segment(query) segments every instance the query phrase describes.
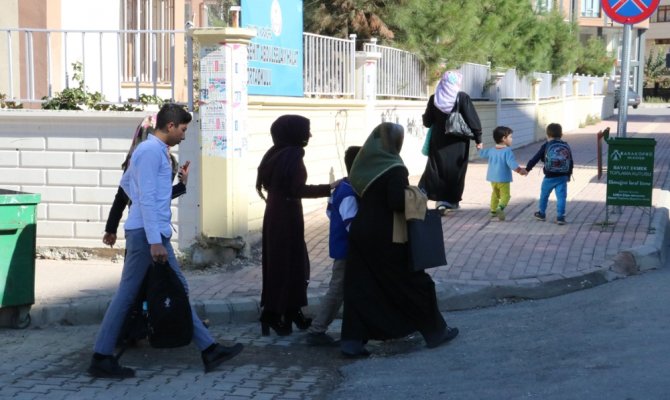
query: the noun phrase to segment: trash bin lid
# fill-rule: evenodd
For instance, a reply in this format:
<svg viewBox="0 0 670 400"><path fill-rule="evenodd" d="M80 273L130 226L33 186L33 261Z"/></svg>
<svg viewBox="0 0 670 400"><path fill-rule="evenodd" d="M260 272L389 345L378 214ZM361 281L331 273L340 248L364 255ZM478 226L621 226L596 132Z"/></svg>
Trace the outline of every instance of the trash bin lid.
<svg viewBox="0 0 670 400"><path fill-rule="evenodd" d="M29 204L38 204L41 199L41 195L37 194L21 192L5 189L0 189L0 205Z"/></svg>

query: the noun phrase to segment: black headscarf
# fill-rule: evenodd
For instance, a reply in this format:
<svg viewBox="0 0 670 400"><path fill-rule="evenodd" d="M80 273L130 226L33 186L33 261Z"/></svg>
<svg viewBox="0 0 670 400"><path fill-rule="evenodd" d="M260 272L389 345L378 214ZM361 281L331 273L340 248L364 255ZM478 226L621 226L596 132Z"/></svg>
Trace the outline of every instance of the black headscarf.
<svg viewBox="0 0 670 400"><path fill-rule="evenodd" d="M299 161L304 157L304 148L308 143L310 136L310 120L302 116L296 115L283 115L273 122L271 129L271 134L274 145L265 153L258 169L256 189L260 197L265 200L262 188L267 191L269 187L288 187Z"/></svg>

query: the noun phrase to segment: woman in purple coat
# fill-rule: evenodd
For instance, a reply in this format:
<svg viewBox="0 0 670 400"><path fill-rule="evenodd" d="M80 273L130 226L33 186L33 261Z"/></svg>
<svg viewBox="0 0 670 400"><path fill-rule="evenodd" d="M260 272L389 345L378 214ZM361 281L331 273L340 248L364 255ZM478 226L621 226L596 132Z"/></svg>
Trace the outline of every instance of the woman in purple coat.
<svg viewBox="0 0 670 400"><path fill-rule="evenodd" d="M263 279L261 303L262 311L261 315L262 335L268 335L270 327L279 335L291 334L293 322L301 330L307 329L311 323L311 319L304 317L300 308L307 305L307 286L310 275L310 265L304 237L304 220L301 198L329 197L332 186L338 183L318 185L306 185L307 173L303 160L305 147L311 136L309 119L296 115L282 115L271 125L271 134L274 145L266 152L258 168L256 187L258 193L266 202L263 224L262 239L262 269ZM267 192L267 198L262 191Z"/></svg>

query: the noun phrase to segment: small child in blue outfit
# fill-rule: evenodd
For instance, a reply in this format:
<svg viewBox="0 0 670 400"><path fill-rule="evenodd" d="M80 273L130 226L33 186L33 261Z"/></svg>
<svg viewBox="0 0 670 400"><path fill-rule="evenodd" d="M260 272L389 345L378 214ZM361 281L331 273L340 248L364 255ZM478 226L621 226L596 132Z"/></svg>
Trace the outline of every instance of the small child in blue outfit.
<svg viewBox="0 0 670 400"><path fill-rule="evenodd" d="M543 171L545 176L542 183L539 204L539 211L535 212L534 216L538 221L546 221L546 210L551 192L555 190L557 202L557 211L556 224L563 225L566 223L565 216L567 197L567 184L572 174L574 164L570 146L565 142L561 140L562 136L562 128L560 124L556 123L552 123L547 126L546 131L547 140L527 164L526 168L528 172L542 159L544 163Z"/></svg>
<svg viewBox="0 0 670 400"><path fill-rule="evenodd" d="M512 129L504 126L498 126L493 131L493 137L496 144L494 148L483 149L479 151L480 157L488 159L487 181L491 182L492 190L490 205L490 213L492 218L497 216L500 221L505 221L505 209L509 202L511 197L510 192L510 184L512 180L512 171L516 172L522 175L527 175L527 171L516 162L515 157L510 146L512 145Z"/></svg>
<svg viewBox="0 0 670 400"><path fill-rule="evenodd" d="M332 323L342 304L343 298L344 274L348 249L348 238L350 225L358 210L358 200L348 178L344 178L335 188L328 201L327 214L330 220L329 252L330 257L334 259L329 287L321 302L319 311L308 330L307 340L308 344L318 346L333 345L336 341L326 333L328 326ZM345 152L345 164L348 175L355 158L361 148L360 146L350 146Z"/></svg>

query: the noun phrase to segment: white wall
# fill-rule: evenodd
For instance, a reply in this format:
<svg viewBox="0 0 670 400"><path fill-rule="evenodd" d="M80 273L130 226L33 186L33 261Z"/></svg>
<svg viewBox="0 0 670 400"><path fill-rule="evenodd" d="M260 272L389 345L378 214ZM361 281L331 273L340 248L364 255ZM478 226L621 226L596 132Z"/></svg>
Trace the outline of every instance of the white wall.
<svg viewBox="0 0 670 400"><path fill-rule="evenodd" d="M37 246L101 247L104 225L121 176L121 164L128 149L134 129L143 117L143 113L17 110L0 112L0 188L42 194L42 200L38 208ZM303 115L311 119L313 137L306 149L305 161L311 184L328 183L332 172L336 179L344 175L343 154L347 146L363 144L373 127L385 120L402 124L407 134L401 155L412 175L420 175L427 159L419 152L426 132L420 122L425 106L424 101L380 101L373 106L357 100L328 100L250 97L248 126L249 138L247 185L239 190L246 190L249 198L249 228L251 232L260 230L264 205L255 191L256 169L265 151L271 146L270 125L278 116L290 113ZM558 99L533 103L503 102L501 120L515 131L514 147L518 147L543 138L546 124L559 121L566 130L575 129L591 115L606 117L613 114L611 94L607 97L600 96ZM192 161L187 194L173 202L173 218L178 231L173 238L180 248L188 247L199 234L199 165L200 145L196 122L189 127L186 140L173 151L179 159ZM491 133L497 122L496 105L492 102L474 102L482 123L485 145L492 145ZM304 200L306 211L325 206L325 199ZM122 226L118 234L123 238Z"/></svg>
<svg viewBox="0 0 670 400"><path fill-rule="evenodd" d="M101 36L96 33L85 34L83 39L81 33L70 33L62 46L60 59L63 64L60 68L67 68L71 88L76 85L72 80L72 63L79 61L84 63L85 83L91 91L101 91L109 101L118 101L120 86L118 82L119 67L117 33L106 33ZM111 30L118 31L121 27L120 12L121 8L120 0L92 1L87 0L61 0L61 30ZM65 80L64 73L57 77L60 86L65 88ZM67 47L67 60L64 56Z"/></svg>

